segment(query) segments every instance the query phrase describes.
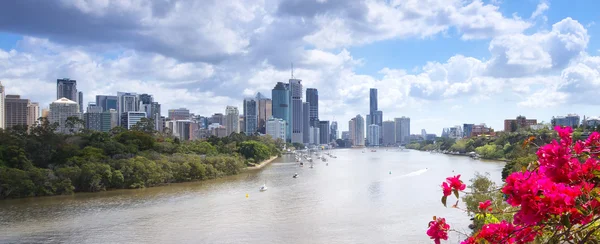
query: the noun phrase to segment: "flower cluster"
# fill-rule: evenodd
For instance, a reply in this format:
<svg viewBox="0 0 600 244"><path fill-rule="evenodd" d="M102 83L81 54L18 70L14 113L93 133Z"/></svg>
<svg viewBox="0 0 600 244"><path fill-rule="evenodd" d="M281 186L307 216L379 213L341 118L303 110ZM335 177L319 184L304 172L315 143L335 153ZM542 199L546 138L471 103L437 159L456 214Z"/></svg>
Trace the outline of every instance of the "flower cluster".
<svg viewBox="0 0 600 244"><path fill-rule="evenodd" d="M427 235L437 244L440 244L441 240L447 240L448 238L448 231L450 227L447 223L446 223L444 218L438 218L434 217L434 220L429 222L429 227L427 231Z"/></svg>
<svg viewBox="0 0 600 244"><path fill-rule="evenodd" d="M541 147L536 153L538 158L537 167L532 170L513 173L507 177L501 192L505 194L507 203L520 209L513 217L513 222L487 223L477 232L461 243L478 243L483 241L487 243L526 243L531 242L543 233L570 229L573 225L585 231L583 227L600 217L600 152L600 133L595 132L591 134L585 142L581 141L573 142L572 136L573 130L569 127L556 126L555 130L561 138ZM458 176L450 177L442 184L444 199L453 193L464 190L466 186L460 181ZM479 208L482 212L491 211L491 201L479 202ZM574 238L572 234L563 238Z"/></svg>

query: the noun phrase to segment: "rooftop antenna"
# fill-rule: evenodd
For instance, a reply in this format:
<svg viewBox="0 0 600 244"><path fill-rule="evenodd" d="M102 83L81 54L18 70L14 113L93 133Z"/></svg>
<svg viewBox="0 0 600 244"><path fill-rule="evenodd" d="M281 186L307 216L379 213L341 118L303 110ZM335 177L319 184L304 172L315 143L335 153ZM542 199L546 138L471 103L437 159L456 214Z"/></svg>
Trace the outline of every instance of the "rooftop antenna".
<svg viewBox="0 0 600 244"><path fill-rule="evenodd" d="M294 79L293 71L294 71L293 65L293 61L291 64L291 78Z"/></svg>

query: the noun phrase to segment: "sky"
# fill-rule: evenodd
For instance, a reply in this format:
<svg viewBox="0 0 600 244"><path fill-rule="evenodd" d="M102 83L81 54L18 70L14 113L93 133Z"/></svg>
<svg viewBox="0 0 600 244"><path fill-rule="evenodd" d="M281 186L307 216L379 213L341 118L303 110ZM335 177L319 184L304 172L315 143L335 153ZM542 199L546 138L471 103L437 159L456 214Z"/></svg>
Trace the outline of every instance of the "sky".
<svg viewBox="0 0 600 244"><path fill-rule="evenodd" d="M294 76L302 81L304 88L317 88L319 92L319 116L321 120L336 120L341 131L348 129L348 120L358 114L365 116L369 111L369 88L378 88L379 106L386 121L404 115L411 118L411 133L418 134L423 129L439 135L443 128L466 123L484 123L497 130L503 130L503 120L521 115L548 123L553 116L575 113L581 116L600 116L600 37L599 0L554 1L538 0L375 0L359 1L337 0L162 0L59 0L55 1L10 0L0 3L0 79L8 94L17 94L48 107L56 98L56 78L77 79L78 90L83 91L85 103L94 101L96 95L124 92L150 93L162 105L163 115L168 109L184 107L196 114L208 116L225 110L226 105L242 107L242 100L259 92L269 96L276 82L287 81L291 75L291 62L294 66Z"/></svg>

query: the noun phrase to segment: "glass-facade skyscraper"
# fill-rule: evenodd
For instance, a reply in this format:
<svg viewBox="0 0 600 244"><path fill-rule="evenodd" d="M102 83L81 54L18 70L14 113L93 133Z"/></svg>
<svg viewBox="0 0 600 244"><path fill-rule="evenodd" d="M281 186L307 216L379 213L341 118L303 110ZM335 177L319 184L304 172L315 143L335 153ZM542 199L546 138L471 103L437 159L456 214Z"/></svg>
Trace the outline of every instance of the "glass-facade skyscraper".
<svg viewBox="0 0 600 244"><path fill-rule="evenodd" d="M309 105L309 120L310 126L317 127L319 126L319 120L318 111L319 113L318 104L319 100L318 91L316 88L307 88L306 91L306 101Z"/></svg>
<svg viewBox="0 0 600 244"><path fill-rule="evenodd" d="M289 82L290 92L291 114L291 128L292 132L291 143L303 143L303 115L302 108L303 104L302 103L303 92L301 81L300 79L290 79Z"/></svg>
<svg viewBox="0 0 600 244"><path fill-rule="evenodd" d="M282 119L285 121L286 133L286 141L291 142L291 131L290 108L290 101L291 97L289 88L289 84L282 82L278 82L272 90L272 117Z"/></svg>

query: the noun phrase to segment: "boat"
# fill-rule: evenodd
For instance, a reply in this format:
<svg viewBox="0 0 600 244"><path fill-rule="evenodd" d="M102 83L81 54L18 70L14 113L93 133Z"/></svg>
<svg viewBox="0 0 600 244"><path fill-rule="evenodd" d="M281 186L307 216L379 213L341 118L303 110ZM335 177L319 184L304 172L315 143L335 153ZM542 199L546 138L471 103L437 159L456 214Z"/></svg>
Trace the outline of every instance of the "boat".
<svg viewBox="0 0 600 244"><path fill-rule="evenodd" d="M303 167L304 163L302 162L300 162L300 167Z"/></svg>
<svg viewBox="0 0 600 244"><path fill-rule="evenodd" d="M374 149L372 149L371 152L376 152L376 150Z"/></svg>
<svg viewBox="0 0 600 244"><path fill-rule="evenodd" d="M261 193L262 192L267 190L266 183L264 184L263 185L260 189Z"/></svg>
<svg viewBox="0 0 600 244"><path fill-rule="evenodd" d="M328 163L326 163L326 166L328 166Z"/></svg>
<svg viewBox="0 0 600 244"><path fill-rule="evenodd" d="M311 170L313 168L313 164L311 164L310 166Z"/></svg>
<svg viewBox="0 0 600 244"><path fill-rule="evenodd" d="M325 162L328 160L324 157L322 157L322 161Z"/></svg>
<svg viewBox="0 0 600 244"><path fill-rule="evenodd" d="M296 172L293 176L293 178L297 178L298 176L298 174Z"/></svg>

